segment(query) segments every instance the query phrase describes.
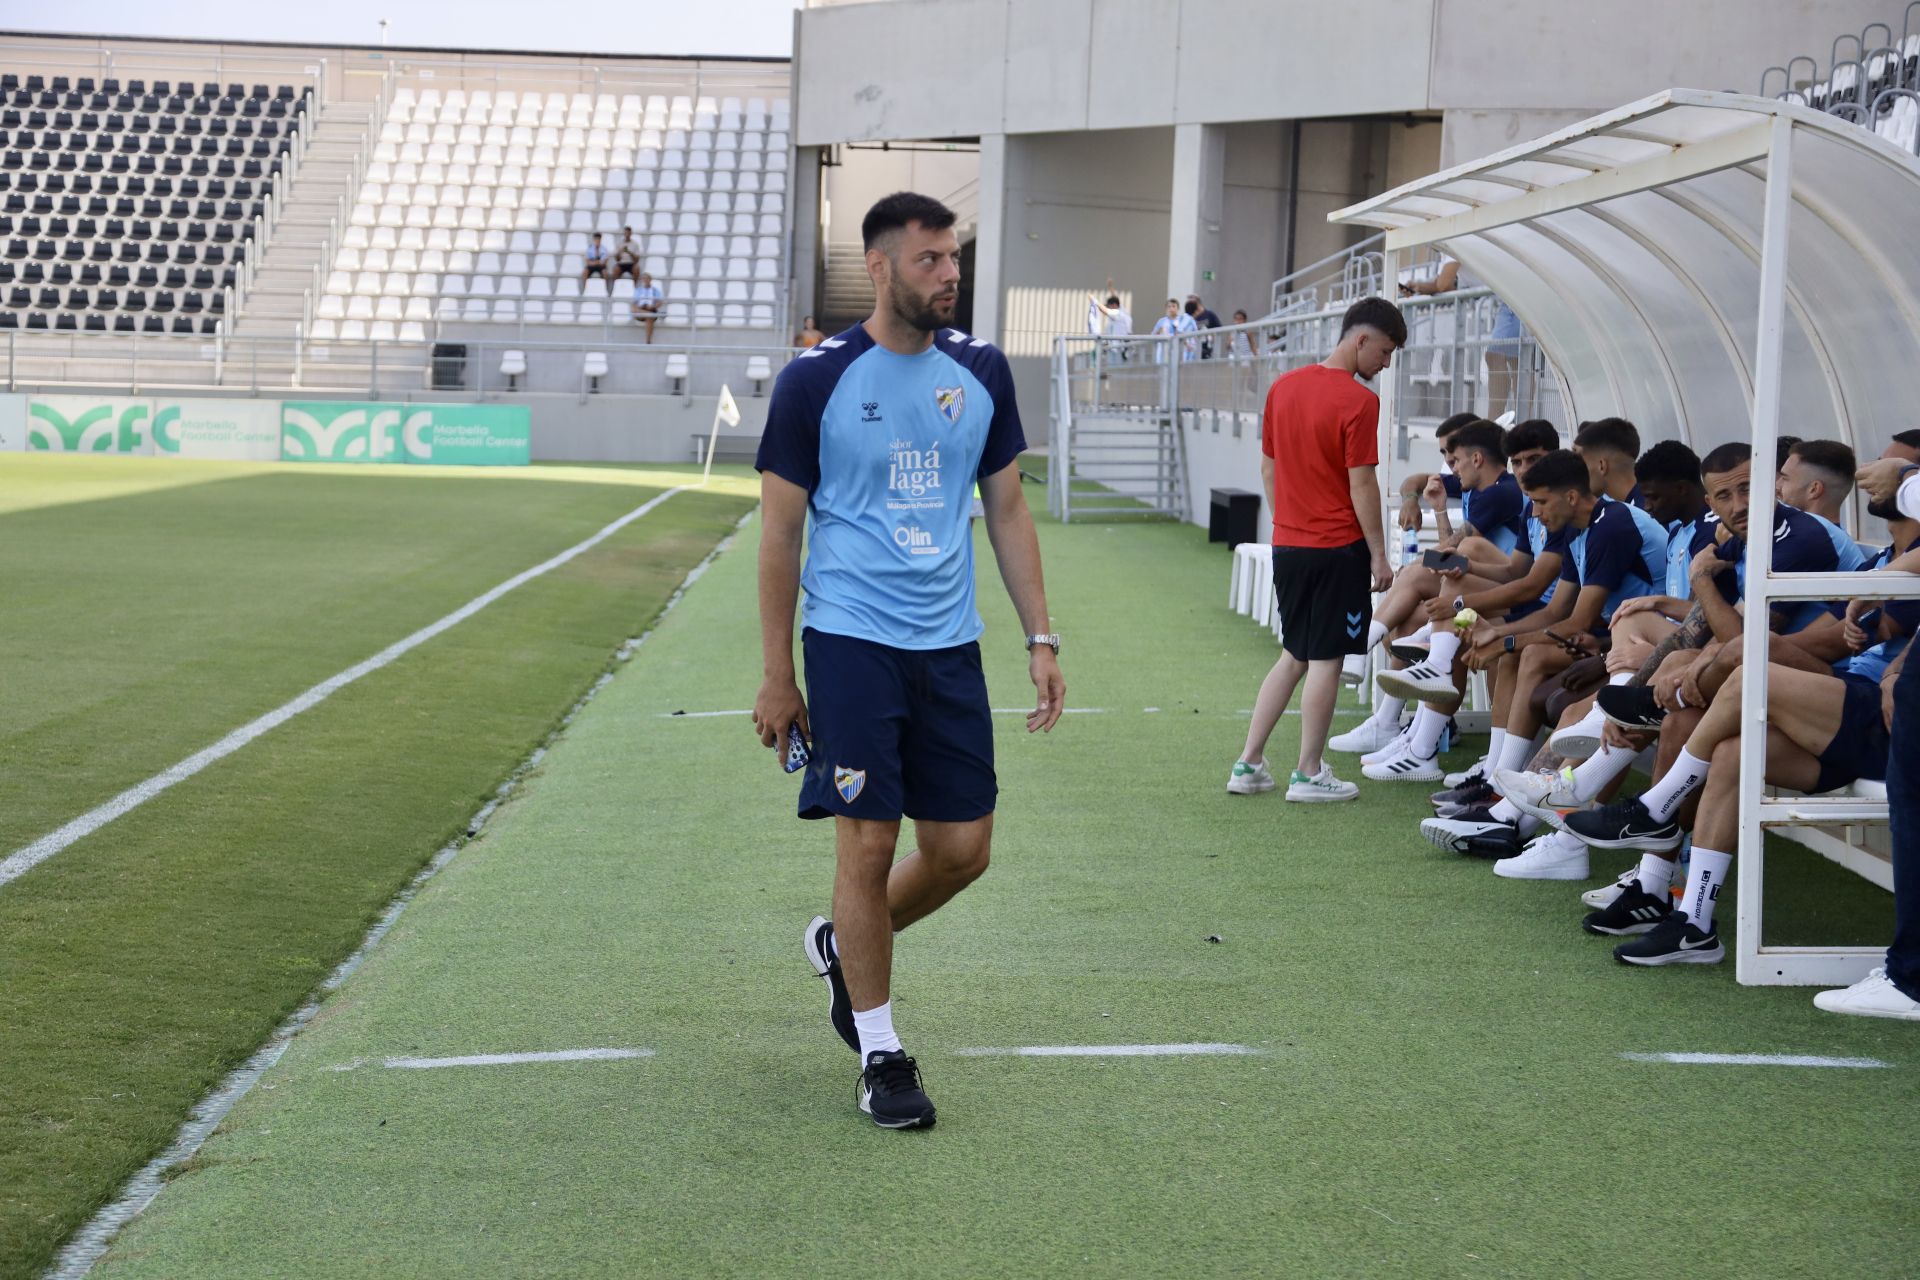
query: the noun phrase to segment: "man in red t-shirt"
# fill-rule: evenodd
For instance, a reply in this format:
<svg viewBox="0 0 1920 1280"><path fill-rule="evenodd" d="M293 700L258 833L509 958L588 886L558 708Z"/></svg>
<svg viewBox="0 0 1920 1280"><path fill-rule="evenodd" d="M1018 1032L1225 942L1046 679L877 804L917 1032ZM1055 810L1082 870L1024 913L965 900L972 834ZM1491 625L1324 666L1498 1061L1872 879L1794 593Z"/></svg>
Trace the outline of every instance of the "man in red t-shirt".
<svg viewBox="0 0 1920 1280"><path fill-rule="evenodd" d="M1334 777L1322 756L1338 692L1343 657L1365 651L1372 611L1371 595L1390 586L1377 470L1378 397L1363 385L1388 367L1393 352L1407 341L1406 323L1397 307L1382 298L1360 300L1344 314L1339 344L1324 362L1294 370L1272 384L1264 409L1262 476L1274 517L1273 578L1284 651L1261 685L1243 753L1230 774L1229 793L1254 794L1277 786L1263 758L1267 742L1304 675L1300 752L1285 798L1302 802L1342 801L1357 797L1358 787Z"/></svg>

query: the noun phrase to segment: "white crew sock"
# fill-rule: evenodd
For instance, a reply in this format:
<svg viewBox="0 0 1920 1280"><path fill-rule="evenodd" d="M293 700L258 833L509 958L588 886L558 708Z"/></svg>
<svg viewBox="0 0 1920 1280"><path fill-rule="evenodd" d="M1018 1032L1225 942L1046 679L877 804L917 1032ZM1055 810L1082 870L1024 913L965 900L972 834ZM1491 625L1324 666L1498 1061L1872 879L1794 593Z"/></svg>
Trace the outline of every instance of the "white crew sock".
<svg viewBox="0 0 1920 1280"><path fill-rule="evenodd" d="M1430 649L1426 664L1443 673L1449 673L1455 656L1461 643L1458 631L1450 627L1432 637Z"/></svg>
<svg viewBox="0 0 1920 1280"><path fill-rule="evenodd" d="M1424 703L1415 715L1409 747L1411 754L1419 758L1426 759L1436 755L1439 739L1446 726L1449 716Z"/></svg>
<svg viewBox="0 0 1920 1280"><path fill-rule="evenodd" d="M1377 620L1370 623L1366 651L1370 652L1374 647L1378 646L1388 633L1389 629L1386 625Z"/></svg>
<svg viewBox="0 0 1920 1280"><path fill-rule="evenodd" d="M1683 747L1678 756L1668 771L1641 796L1641 801L1655 820L1665 822L1670 820L1689 794L1706 779L1710 763L1693 756Z"/></svg>
<svg viewBox="0 0 1920 1280"><path fill-rule="evenodd" d="M1507 731L1500 727L1496 726L1491 729L1489 746L1485 761L1485 775L1488 781L1492 781L1496 770L1501 767L1504 743L1507 737Z"/></svg>
<svg viewBox="0 0 1920 1280"><path fill-rule="evenodd" d="M1576 730L1589 736L1599 736L1608 720L1597 701L1575 726L1569 726L1569 731ZM1631 683L1635 677L1635 672L1622 672L1609 676L1608 686L1619 686Z"/></svg>
<svg viewBox="0 0 1920 1280"><path fill-rule="evenodd" d="M1407 640L1416 644L1425 641L1430 643L1434 630L1433 623L1429 621L1424 623L1407 637Z"/></svg>
<svg viewBox="0 0 1920 1280"><path fill-rule="evenodd" d="M1712 922L1716 900L1733 861L1732 854L1706 849L1695 844L1690 856L1687 882L1681 908L1693 925L1704 932L1712 932Z"/></svg>
<svg viewBox="0 0 1920 1280"><path fill-rule="evenodd" d="M1506 770L1518 770L1523 768L1532 752L1532 740L1528 738L1524 739L1509 731L1502 745L1501 755L1496 765L1497 769Z"/></svg>
<svg viewBox="0 0 1920 1280"><path fill-rule="evenodd" d="M1637 754L1630 749L1603 745L1600 751L1573 769L1573 779L1576 797L1582 804L1592 800L1616 778L1630 767Z"/></svg>
<svg viewBox="0 0 1920 1280"><path fill-rule="evenodd" d="M1406 706L1407 699L1383 695L1372 717L1375 722L1384 727L1397 729Z"/></svg>
<svg viewBox="0 0 1920 1280"><path fill-rule="evenodd" d="M1660 898L1669 894L1675 864L1672 860L1657 853L1645 852L1642 857L1636 875L1640 890Z"/></svg>
<svg viewBox="0 0 1920 1280"><path fill-rule="evenodd" d="M862 1061L866 1060L873 1053L902 1051L902 1045L894 1029L890 1001L870 1010L853 1012L861 1048Z"/></svg>

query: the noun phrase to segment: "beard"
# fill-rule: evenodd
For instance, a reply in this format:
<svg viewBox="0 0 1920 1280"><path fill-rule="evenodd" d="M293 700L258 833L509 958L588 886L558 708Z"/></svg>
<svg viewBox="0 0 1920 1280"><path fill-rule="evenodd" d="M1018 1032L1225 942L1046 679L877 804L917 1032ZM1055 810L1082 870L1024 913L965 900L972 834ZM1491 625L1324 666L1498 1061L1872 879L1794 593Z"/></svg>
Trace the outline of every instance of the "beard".
<svg viewBox="0 0 1920 1280"><path fill-rule="evenodd" d="M951 303L944 317L931 299L922 298L896 280L889 284L888 297L889 305L897 317L910 326L924 332L934 332L948 325L952 318Z"/></svg>

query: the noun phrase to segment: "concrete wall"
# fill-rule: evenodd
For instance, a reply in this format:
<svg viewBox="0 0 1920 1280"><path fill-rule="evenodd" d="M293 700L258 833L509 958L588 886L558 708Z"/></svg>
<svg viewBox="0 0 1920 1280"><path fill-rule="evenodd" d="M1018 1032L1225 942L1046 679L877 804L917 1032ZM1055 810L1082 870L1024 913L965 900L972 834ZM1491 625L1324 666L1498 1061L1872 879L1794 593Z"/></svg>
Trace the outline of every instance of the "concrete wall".
<svg viewBox="0 0 1920 1280"><path fill-rule="evenodd" d="M1603 7L1573 0L1349 0L1341 5L1245 4L1236 0L893 0L808 8L797 22L795 128L799 143L950 137L1469 109L1598 111L1673 86L1754 91L1762 69L1802 52L1824 59L1835 36L1900 14L1887 0L1701 0L1682 6L1663 0L1619 0ZM937 91L929 91L929 62L915 51L939 52Z"/></svg>
<svg viewBox="0 0 1920 1280"><path fill-rule="evenodd" d="M590 398L584 405L571 396L530 396L519 398L532 407L532 456L535 461L685 462L694 460L694 436L705 438L713 424L714 402L711 397L694 397L689 403L675 397ZM759 437L765 426L768 399L743 396L737 402L743 418L739 427L721 427L722 437Z"/></svg>

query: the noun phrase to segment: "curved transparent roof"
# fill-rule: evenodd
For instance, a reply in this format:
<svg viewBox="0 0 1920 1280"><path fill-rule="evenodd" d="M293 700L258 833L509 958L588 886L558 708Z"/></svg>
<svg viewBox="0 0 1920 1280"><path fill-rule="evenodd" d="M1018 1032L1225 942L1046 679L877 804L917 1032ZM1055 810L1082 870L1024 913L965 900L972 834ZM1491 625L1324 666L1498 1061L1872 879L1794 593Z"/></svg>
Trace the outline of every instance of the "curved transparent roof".
<svg viewBox="0 0 1920 1280"><path fill-rule="evenodd" d="M1503 297L1535 335L1562 377L1572 419L1627 416L1647 439L1681 438L1700 451L1751 433L1768 159L1780 145L1791 195L1786 261L1779 432L1796 436L1845 440L1868 459L1920 415L1920 160L1867 130L1797 104L1734 94L1672 89L1487 158L1447 170L1330 215L1332 221L1388 228L1388 251L1439 243Z"/></svg>

